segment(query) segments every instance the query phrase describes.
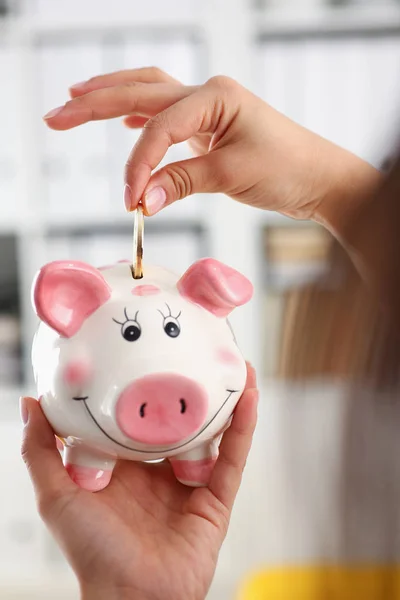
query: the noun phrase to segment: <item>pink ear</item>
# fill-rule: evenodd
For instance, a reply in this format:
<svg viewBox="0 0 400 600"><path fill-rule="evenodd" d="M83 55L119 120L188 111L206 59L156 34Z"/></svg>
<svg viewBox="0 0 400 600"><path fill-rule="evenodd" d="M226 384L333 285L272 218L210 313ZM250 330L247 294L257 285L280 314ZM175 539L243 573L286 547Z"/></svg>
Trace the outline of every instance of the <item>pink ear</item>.
<svg viewBox="0 0 400 600"><path fill-rule="evenodd" d="M89 316L109 299L111 291L108 285L99 271L88 264L76 261L55 261L44 266L37 275L32 288L32 301L36 312L40 319L46 323L64 337L71 337L79 330L85 320Z"/></svg>
<svg viewBox="0 0 400 600"><path fill-rule="evenodd" d="M196 262L186 271L177 284L179 292L190 300L200 305L215 315L221 317L225 317L236 307L245 304L251 299L253 292L253 287L249 280L237 271L218 261L210 258L205 258Z"/></svg>

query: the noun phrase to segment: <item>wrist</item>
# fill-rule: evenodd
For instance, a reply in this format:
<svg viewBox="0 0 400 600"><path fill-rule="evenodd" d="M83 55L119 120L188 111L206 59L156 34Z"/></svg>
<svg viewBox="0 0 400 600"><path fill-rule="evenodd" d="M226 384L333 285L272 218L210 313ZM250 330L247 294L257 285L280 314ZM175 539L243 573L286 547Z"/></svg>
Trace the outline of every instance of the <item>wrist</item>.
<svg viewBox="0 0 400 600"><path fill-rule="evenodd" d="M319 203L313 215L313 220L324 226L339 240L344 240L349 224L357 220L376 193L382 184L384 177L382 173L365 161L351 153L332 144L329 152L323 152L324 159L321 166L323 186Z"/></svg>

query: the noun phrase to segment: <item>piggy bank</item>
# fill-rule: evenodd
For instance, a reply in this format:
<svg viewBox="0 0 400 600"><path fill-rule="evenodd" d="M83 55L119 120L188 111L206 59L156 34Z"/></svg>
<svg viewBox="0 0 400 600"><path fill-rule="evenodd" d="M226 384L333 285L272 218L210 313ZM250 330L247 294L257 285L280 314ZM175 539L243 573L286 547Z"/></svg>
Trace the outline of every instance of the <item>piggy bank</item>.
<svg viewBox="0 0 400 600"><path fill-rule="evenodd" d="M138 461L169 460L176 478L188 486L207 485L218 454L218 446L223 432L229 425L233 410L243 391L246 379L246 363L239 350L227 318L233 309L249 301L253 292L252 284L241 274L216 260L207 258L197 261L180 277L160 267L146 266L143 279L133 279L130 262L124 261L99 269L78 261L55 261L44 266L35 277L32 290L32 301L40 322L33 342L32 359L34 374L41 406L55 433L64 443L64 463L72 479L86 490L99 491L109 484L117 458Z"/></svg>

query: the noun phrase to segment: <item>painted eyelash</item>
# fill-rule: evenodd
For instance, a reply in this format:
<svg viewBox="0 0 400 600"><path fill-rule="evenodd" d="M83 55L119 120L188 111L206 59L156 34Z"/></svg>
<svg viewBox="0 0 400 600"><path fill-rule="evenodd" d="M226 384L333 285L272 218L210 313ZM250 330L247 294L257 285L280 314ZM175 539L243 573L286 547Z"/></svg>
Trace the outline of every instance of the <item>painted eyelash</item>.
<svg viewBox="0 0 400 600"><path fill-rule="evenodd" d="M112 318L113 321L118 324L122 326L126 323L126 322L131 321L137 322L137 319L139 311L136 312L134 319L129 318L126 307L125 306L124 311L125 321L121 322L114 318Z"/></svg>
<svg viewBox="0 0 400 600"><path fill-rule="evenodd" d="M169 313L168 315L165 315L159 308L158 311L162 316L164 320L171 317L172 318L178 320L182 313L182 311L179 312L178 315L174 316L172 313L170 306L166 303L165 304Z"/></svg>

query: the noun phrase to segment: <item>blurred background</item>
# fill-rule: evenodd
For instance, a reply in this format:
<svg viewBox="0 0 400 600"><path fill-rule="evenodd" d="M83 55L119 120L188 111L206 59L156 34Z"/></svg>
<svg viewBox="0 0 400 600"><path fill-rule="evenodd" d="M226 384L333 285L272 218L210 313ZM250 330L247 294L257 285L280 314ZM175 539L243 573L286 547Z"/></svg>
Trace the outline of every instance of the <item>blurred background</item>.
<svg viewBox="0 0 400 600"><path fill-rule="evenodd" d="M22 393L35 394L30 363L30 346L37 323L30 304L30 286L37 269L52 259L79 259L98 265L130 257L133 221L123 208L123 167L137 134L124 128L120 121L96 122L69 132L52 132L44 126L41 115L67 101L68 86L97 74L133 67L158 66L186 84L198 84L219 73L231 76L296 121L352 151L379 167L387 165L396 128L397 104L400 97L400 0L147 0L0 0L0 470L0 599L78 598L75 581L66 563L37 517L31 486L20 457L21 428L17 400ZM237 311L231 320L244 355L257 367L261 393L260 420L230 529L208 600L236 599L242 584L254 570L293 564L311 564L348 557L375 561L380 549L369 537L353 535L351 548L344 548L336 517L343 508L337 490L343 456L343 435L348 407L338 384L327 377L315 380L301 397L296 388L282 387L279 370L283 310L289 294L325 271L330 238L319 227L241 206L223 197L197 196L176 204L145 223L145 260L182 272L197 258L210 255L239 269L253 281L256 293L250 305ZM185 144L170 149L167 161L189 155Z"/></svg>

